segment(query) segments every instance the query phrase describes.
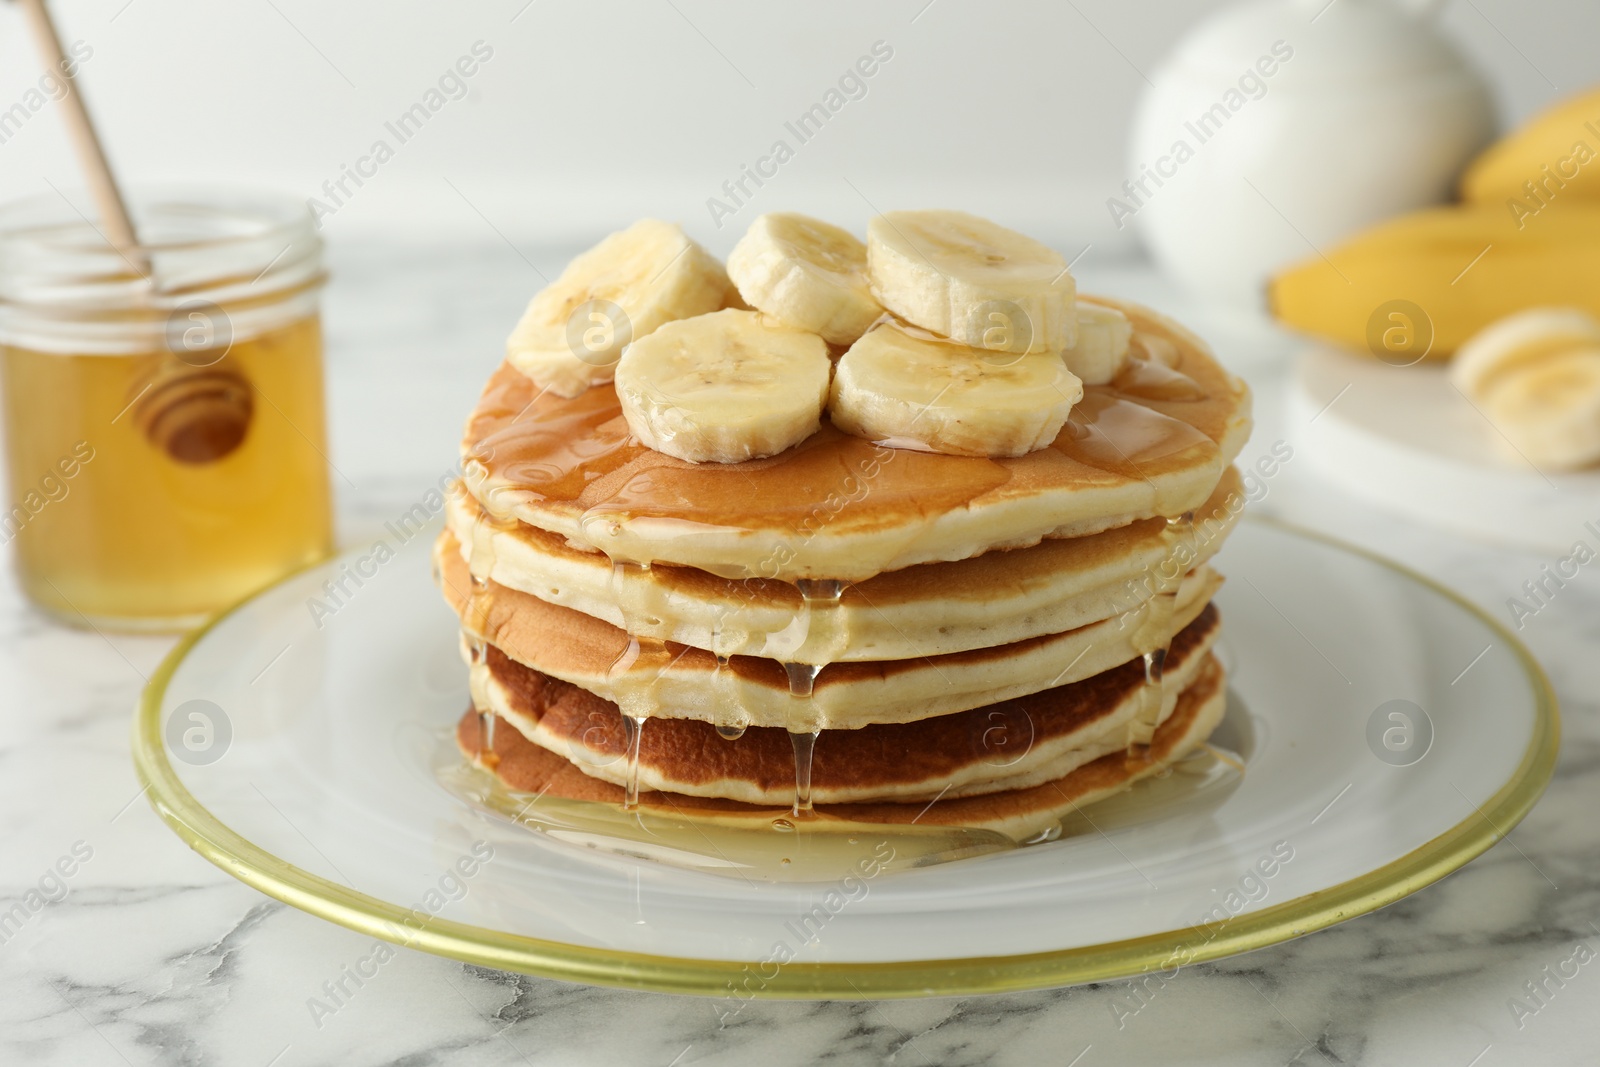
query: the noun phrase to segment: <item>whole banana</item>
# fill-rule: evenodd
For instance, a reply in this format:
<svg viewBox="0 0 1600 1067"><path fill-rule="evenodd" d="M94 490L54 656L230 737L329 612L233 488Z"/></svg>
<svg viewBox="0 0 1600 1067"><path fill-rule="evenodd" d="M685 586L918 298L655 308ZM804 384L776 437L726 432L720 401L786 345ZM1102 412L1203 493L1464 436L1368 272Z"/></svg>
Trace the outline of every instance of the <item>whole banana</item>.
<svg viewBox="0 0 1600 1067"><path fill-rule="evenodd" d="M1575 201L1600 201L1600 89L1592 89L1557 103L1486 149L1468 168L1461 181L1462 198L1470 202L1494 204L1525 225L1546 207L1562 206Z"/></svg>
<svg viewBox="0 0 1600 1067"><path fill-rule="evenodd" d="M1600 204L1572 203L1557 216L1522 226L1499 204L1474 204L1430 209L1389 220L1280 273L1269 285L1269 301L1274 314L1290 327L1384 357L1445 359L1478 331L1509 314L1536 306L1564 305L1600 314ZM1404 337L1404 348L1395 351L1389 339ZM1404 333L1391 329L1392 321L1407 324Z"/></svg>

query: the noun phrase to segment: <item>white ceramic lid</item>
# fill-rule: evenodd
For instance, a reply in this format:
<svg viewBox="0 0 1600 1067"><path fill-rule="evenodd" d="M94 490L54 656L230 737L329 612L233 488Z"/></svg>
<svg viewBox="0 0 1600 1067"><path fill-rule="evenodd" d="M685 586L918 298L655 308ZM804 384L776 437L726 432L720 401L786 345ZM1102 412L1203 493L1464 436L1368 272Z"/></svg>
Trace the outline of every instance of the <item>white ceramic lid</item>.
<svg viewBox="0 0 1600 1067"><path fill-rule="evenodd" d="M1294 50L1292 60L1283 64L1271 83L1273 92L1341 84L1356 92L1382 91L1399 81L1418 81L1469 74L1468 62L1449 40L1437 31L1432 21L1413 14L1405 5L1390 0L1254 0L1221 10L1198 25L1174 51L1169 65L1193 75L1233 82L1281 40Z"/></svg>

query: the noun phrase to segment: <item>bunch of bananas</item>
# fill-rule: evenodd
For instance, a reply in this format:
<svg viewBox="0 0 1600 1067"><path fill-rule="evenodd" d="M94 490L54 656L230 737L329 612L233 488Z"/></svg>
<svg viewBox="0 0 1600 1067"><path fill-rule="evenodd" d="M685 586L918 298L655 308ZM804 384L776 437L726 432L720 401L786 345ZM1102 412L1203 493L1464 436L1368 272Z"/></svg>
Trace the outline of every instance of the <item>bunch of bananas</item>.
<svg viewBox="0 0 1600 1067"><path fill-rule="evenodd" d="M1286 324L1398 362L1447 358L1484 327L1527 308L1563 306L1600 314L1600 88L1560 103L1493 145L1468 167L1461 183L1461 202L1391 219L1279 274L1270 284L1269 299L1274 314Z"/></svg>

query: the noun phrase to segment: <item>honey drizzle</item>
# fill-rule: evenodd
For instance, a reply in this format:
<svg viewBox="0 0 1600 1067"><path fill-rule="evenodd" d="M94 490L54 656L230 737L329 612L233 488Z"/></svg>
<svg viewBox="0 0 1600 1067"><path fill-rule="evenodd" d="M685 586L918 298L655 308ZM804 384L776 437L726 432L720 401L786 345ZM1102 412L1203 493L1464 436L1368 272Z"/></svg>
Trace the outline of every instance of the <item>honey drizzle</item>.
<svg viewBox="0 0 1600 1067"><path fill-rule="evenodd" d="M791 717L789 733L793 755L795 792L792 812L797 817L809 814L812 810L811 786L816 741L821 730L820 719L815 707L815 682L824 668L823 664L798 662L788 659L781 659L788 680L791 700L798 703ZM804 579L795 583L802 599L794 621L780 632L785 654L792 655L807 644L820 621L831 634L837 618L836 611L846 587L846 582L828 579ZM772 645L772 634L767 643Z"/></svg>
<svg viewBox="0 0 1600 1067"><path fill-rule="evenodd" d="M792 809L794 816L805 816L813 811L811 795L813 758L815 745L821 729L808 731L789 731L795 766L795 798Z"/></svg>
<svg viewBox="0 0 1600 1067"><path fill-rule="evenodd" d="M1156 401L1177 402L1201 401L1207 398L1205 390L1195 380L1157 360L1133 358L1129 360L1126 366L1111 383L1111 388L1125 396Z"/></svg>
<svg viewBox="0 0 1600 1067"><path fill-rule="evenodd" d="M802 700L809 700L813 697L815 681L821 670L820 665L786 662L782 664L787 674L791 697Z"/></svg>
<svg viewBox="0 0 1600 1067"><path fill-rule="evenodd" d="M1153 572L1153 595L1139 610L1144 616L1134 635L1135 648L1140 650L1144 672L1137 711L1129 726L1127 749L1129 755L1139 759L1148 758L1148 747L1158 725L1167 693L1164 682L1165 668L1172 642L1178 592L1196 556L1193 511L1167 520L1161 536L1168 551Z"/></svg>
<svg viewBox="0 0 1600 1067"><path fill-rule="evenodd" d="M498 762L498 755L495 751L495 732L498 715L489 710L479 710L480 735L479 752L480 762L492 769Z"/></svg>
<svg viewBox="0 0 1600 1067"><path fill-rule="evenodd" d="M711 692L715 695L720 694L722 674L729 664L729 656L720 651L713 651L715 665L709 685ZM748 720L740 722L716 724L715 729L720 737L729 741L737 741L744 735L748 726ZM713 650L721 649L722 636L720 616L718 620L713 626L710 643Z"/></svg>
<svg viewBox="0 0 1600 1067"><path fill-rule="evenodd" d="M1178 457L1196 451L1214 457L1216 443L1189 424L1113 392L1088 387L1082 400L1074 407L1053 448L1088 467L1147 483L1154 491L1154 507L1157 514L1175 510L1176 502L1170 499L1157 478Z"/></svg>
<svg viewBox="0 0 1600 1067"><path fill-rule="evenodd" d="M643 731L649 716L624 716L623 720L626 740L627 762L624 805L625 810L636 810L638 805L640 770L640 759Z"/></svg>
<svg viewBox="0 0 1600 1067"><path fill-rule="evenodd" d="M470 660L474 668L481 669L486 662L492 600L489 585L496 560L494 541L495 528L501 524L492 517L487 507L478 508L468 547L469 594L462 620L462 627L468 642ZM478 759L487 767L493 768L498 761L494 740L498 716L488 707L486 698L478 701L479 725ZM455 491L466 492L466 486L458 484Z"/></svg>
<svg viewBox="0 0 1600 1067"><path fill-rule="evenodd" d="M608 669L607 679L623 720L626 762L624 811L637 809L643 732L646 721L661 712L660 689L663 675L674 659L665 641L658 637L634 634L631 630L627 632L627 643ZM612 559L610 589L614 603L622 600L624 588L631 584L646 585L629 581L629 575L638 575L649 570L649 564Z"/></svg>

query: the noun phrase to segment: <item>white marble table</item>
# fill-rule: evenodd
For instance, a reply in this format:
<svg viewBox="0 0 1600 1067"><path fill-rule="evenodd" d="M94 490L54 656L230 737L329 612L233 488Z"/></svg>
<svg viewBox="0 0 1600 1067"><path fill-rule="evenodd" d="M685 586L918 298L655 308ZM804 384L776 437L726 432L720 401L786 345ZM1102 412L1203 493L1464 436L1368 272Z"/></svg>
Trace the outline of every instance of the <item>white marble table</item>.
<svg viewBox="0 0 1600 1067"><path fill-rule="evenodd" d="M61 629L25 605L8 577L0 592L0 899L19 898L76 848L72 876L45 886L55 898L0 941L0 1064L188 1064L296 1067L303 1064L764 1064L836 1063L1094 1065L1121 1063L1501 1065L1594 1063L1600 1056L1600 961L1558 984L1546 976L1566 959L1600 952L1600 578L1585 571L1522 631L1559 690L1565 713L1563 753L1553 787L1524 824L1468 868L1393 907L1298 941L1185 971L1119 1030L1113 1007L1127 996L1120 984L999 997L871 1003L755 1003L721 1029L711 1001L589 988L488 971L405 950L319 1027L307 1006L326 981L369 950L369 939L260 896L188 851L140 797L128 753L129 716L138 691L171 642ZM338 247L328 305L332 448L345 542L378 527L449 466L459 424L524 298L565 256L490 245L454 248ZM1377 512L1322 483L1307 463L1289 463L1258 507L1375 549L1448 583L1509 622L1505 601L1549 559L1475 544ZM1281 400L1291 341L1188 313L1258 390L1257 448L1296 437ZM1146 299L1185 317L1185 304L1138 264L1096 263L1092 252L1078 267L1089 288ZM1536 1013L1514 1017L1510 1004L1533 981L1547 990Z"/></svg>

